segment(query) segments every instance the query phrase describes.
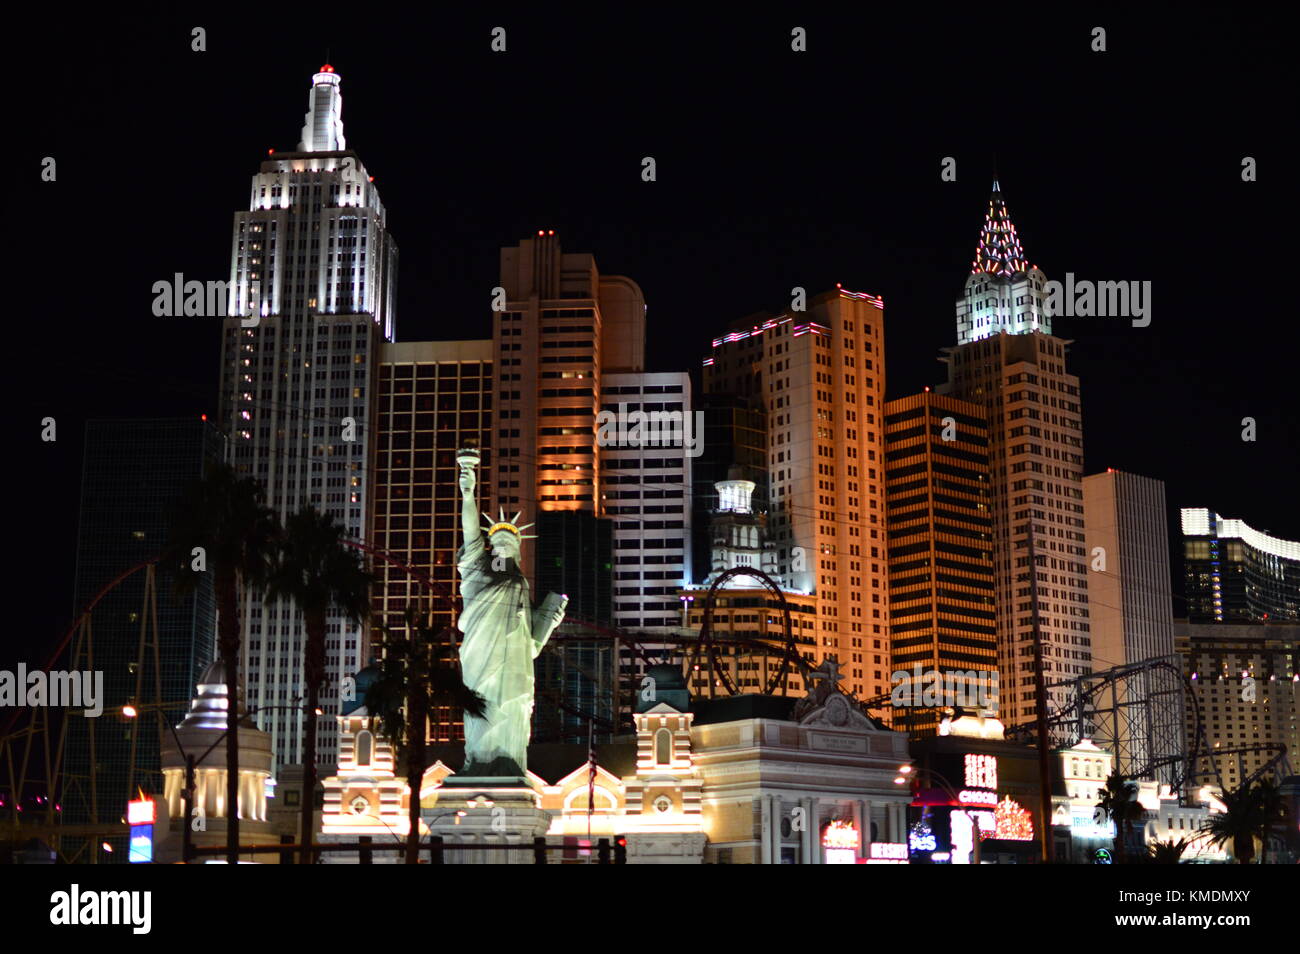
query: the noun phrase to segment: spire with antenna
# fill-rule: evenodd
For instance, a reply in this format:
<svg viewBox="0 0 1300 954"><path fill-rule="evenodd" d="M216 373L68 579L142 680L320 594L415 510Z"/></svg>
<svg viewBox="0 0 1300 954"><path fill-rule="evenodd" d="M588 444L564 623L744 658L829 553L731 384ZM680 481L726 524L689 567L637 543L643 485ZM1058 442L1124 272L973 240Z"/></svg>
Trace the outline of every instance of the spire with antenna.
<svg viewBox="0 0 1300 954"><path fill-rule="evenodd" d="M1008 278L1027 269L1028 265L1001 192L999 182L995 176L989 201L989 205L972 268L972 273L986 273L999 277Z"/></svg>
<svg viewBox="0 0 1300 954"><path fill-rule="evenodd" d="M341 117L341 78L327 61L313 77L313 85L310 93L309 106L298 147L298 152L316 152L339 151L346 149L346 144Z"/></svg>

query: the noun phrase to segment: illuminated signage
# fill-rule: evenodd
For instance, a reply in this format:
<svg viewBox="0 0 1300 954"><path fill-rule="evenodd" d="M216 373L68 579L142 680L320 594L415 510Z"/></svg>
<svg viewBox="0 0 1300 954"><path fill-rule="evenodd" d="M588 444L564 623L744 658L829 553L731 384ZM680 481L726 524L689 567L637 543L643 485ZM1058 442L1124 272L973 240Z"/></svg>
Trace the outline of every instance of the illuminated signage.
<svg viewBox="0 0 1300 954"><path fill-rule="evenodd" d="M982 791L965 789L959 793L959 801L966 804L980 804L994 806L997 804L997 794L993 791Z"/></svg>
<svg viewBox="0 0 1300 954"><path fill-rule="evenodd" d="M151 799L128 801L127 823L132 826L143 825L153 825L156 820L155 802Z"/></svg>
<svg viewBox="0 0 1300 954"><path fill-rule="evenodd" d="M1001 840L1031 841L1035 835L1031 814L1008 796L998 803L994 815L996 824L994 837Z"/></svg>
<svg viewBox="0 0 1300 954"><path fill-rule="evenodd" d="M825 848L856 849L860 846L860 838L857 830L850 821L836 820L829 823L823 831L822 843Z"/></svg>
<svg viewBox="0 0 1300 954"><path fill-rule="evenodd" d="M131 827L128 856L129 863L150 863L153 859L153 825L139 825Z"/></svg>
<svg viewBox="0 0 1300 954"><path fill-rule="evenodd" d="M909 846L911 850L918 851L935 851L937 848L937 842L936 837L928 827L918 830L915 826L909 834Z"/></svg>
<svg viewBox="0 0 1300 954"><path fill-rule="evenodd" d="M908 845L900 843L879 843L873 842L870 847L870 857L867 864L908 864Z"/></svg>
<svg viewBox="0 0 1300 954"><path fill-rule="evenodd" d="M988 755L966 754L965 759L965 783L966 788L996 790L998 785L997 761L995 756Z"/></svg>
<svg viewBox="0 0 1300 954"><path fill-rule="evenodd" d="M860 845L859 833L852 823L846 820L833 820L823 829L822 844L825 851L825 864L855 864L857 860L857 851Z"/></svg>
<svg viewBox="0 0 1300 954"><path fill-rule="evenodd" d="M1073 835L1082 838L1113 838L1115 834L1113 821L1108 820L1103 823L1099 822L1094 810L1086 807L1071 807L1069 823Z"/></svg>

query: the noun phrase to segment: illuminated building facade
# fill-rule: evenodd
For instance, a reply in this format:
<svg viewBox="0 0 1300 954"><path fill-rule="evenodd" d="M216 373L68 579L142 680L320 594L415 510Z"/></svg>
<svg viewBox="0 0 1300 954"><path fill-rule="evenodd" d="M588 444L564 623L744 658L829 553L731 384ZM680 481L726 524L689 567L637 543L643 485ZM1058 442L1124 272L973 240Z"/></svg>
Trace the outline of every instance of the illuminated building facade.
<svg viewBox="0 0 1300 954"><path fill-rule="evenodd" d="M799 864L897 862L905 850L908 794L891 781L908 758L906 736L887 730L863 714L835 689L816 702L771 696L739 696L697 702L692 742L703 785L702 800L708 844L704 860L721 864Z"/></svg>
<svg viewBox="0 0 1300 954"><path fill-rule="evenodd" d="M960 715L942 719L937 735L911 741L912 768L898 777L899 784L910 784L912 797L909 825L910 856L912 863L975 864L977 839L981 864L1036 863L1041 859L1041 820L1039 766L1034 749L1005 741L1001 720L985 716ZM1069 831L1051 832L1052 838L1063 846L1058 857L1064 859L1068 850Z"/></svg>
<svg viewBox="0 0 1300 954"><path fill-rule="evenodd" d="M613 617L616 626L633 632L660 633L673 632L680 622L677 590L692 579L690 488L692 484L692 460L686 447L621 442L600 447L604 509L613 521L614 573L615 584ZM602 382L602 411L678 415L684 420L691 412L690 376L684 372L654 373L606 373Z"/></svg>
<svg viewBox="0 0 1300 954"><path fill-rule="evenodd" d="M612 422L642 413L648 420L678 422L668 428L683 439L666 444L660 439L674 436L656 429L653 442L647 439L598 442L603 476L602 494L604 510L612 524L613 623L618 628L648 637L639 641L642 648L658 657L668 648L653 637L677 632L680 625L679 589L692 581L692 526L693 448L686 446L687 426L693 429L691 380L686 372L606 373L601 385L601 410ZM635 692L644 674L645 662L639 655L622 645L618 646L620 683L628 694ZM623 712L630 711L630 695L619 702ZM690 433L691 438L702 440L705 435Z"/></svg>
<svg viewBox="0 0 1300 954"><path fill-rule="evenodd" d="M1002 333L1017 335L1037 331L1051 335L1051 317L1047 306L1046 277L1037 267L1029 264L1001 193L999 184L995 179L971 272L957 306L958 345L963 345Z"/></svg>
<svg viewBox="0 0 1300 954"><path fill-rule="evenodd" d="M966 698L973 696L990 701L989 714L996 714L998 668L989 466L989 443L983 407L928 391L885 404L885 490L888 533L891 670L909 674L895 687L911 704L889 708L892 728L919 736L937 732L941 710L920 705L923 688L914 684L917 670L950 676ZM960 704L954 700L943 700L946 707Z"/></svg>
<svg viewBox="0 0 1300 954"><path fill-rule="evenodd" d="M698 634L704 625L709 591L730 571L750 568L767 574L779 583L775 552L767 538L767 515L756 511L753 503L754 481L739 478L744 469L733 466L728 479L716 482L711 497L717 504L709 515L710 571L702 584L680 591L683 631ZM719 640L747 640L784 647L787 611L797 650L805 660L814 661L817 644L816 596L781 587L779 594L761 585L758 579L742 573L722 581L716 590L710 628ZM733 686L741 692L762 692L776 686L783 659L758 648L740 644L717 650ZM691 672L690 689L699 696L713 696L724 683L716 673L703 666ZM805 688L800 670L791 663L784 678L784 692L797 694Z"/></svg>
<svg viewBox="0 0 1300 954"><path fill-rule="evenodd" d="M1217 759L1225 787L1232 790L1275 757L1278 746L1283 746L1291 759L1300 749L1300 625L1287 623L1195 623L1175 619L1174 635L1177 652L1182 656L1184 672L1194 687L1209 750L1222 754ZM1188 745L1193 745L1194 710L1189 700L1187 707ZM1229 753L1242 748L1250 751Z"/></svg>
<svg viewBox="0 0 1300 954"><path fill-rule="evenodd" d="M167 817L166 834L159 840L155 860L160 863L172 863L182 860L183 826L191 824L191 842L195 847L227 845L227 800L225 746L219 743L227 729L228 699L224 665L215 661L197 678L189 713L175 727L175 735L165 731L162 736L161 762L164 786L157 814ZM241 844L267 844L274 841L267 796L273 765L269 734L245 723L238 728L240 777L238 789L239 833ZM196 758L193 820L187 820L183 792L186 781L186 755ZM280 859L277 855L248 855L243 859L272 864Z"/></svg>
<svg viewBox="0 0 1300 954"><path fill-rule="evenodd" d="M603 374L643 371L646 305L640 288L629 278L599 274L592 254L563 252L553 229L501 250L500 287L504 299L494 317L493 343L498 389L494 445L498 450L491 479L484 473L482 502L522 512L526 522L539 522L538 537L543 547L549 536L538 520L541 512L577 513L603 519L601 459L596 440ZM535 548L525 541L522 570L534 580Z"/></svg>
<svg viewBox="0 0 1300 954"><path fill-rule="evenodd" d="M717 482L730 479L742 479L754 483L751 499L753 513L765 515L768 509L767 430L765 403L757 397L744 398L737 395L704 393L695 396L694 407L704 415L704 435L702 453L692 463L693 582L702 583L712 568L713 540L710 517L719 507Z"/></svg>
<svg viewBox="0 0 1300 954"><path fill-rule="evenodd" d="M860 698L888 692L889 676L883 469L883 399L884 393L883 302L878 297L839 289L808 299L806 311L791 311L777 316L759 315L737 321L728 333L716 339L703 371L704 393L736 395L765 410L767 423L768 535L776 554L776 571L787 588L815 597L817 630L816 662L831 656L846 661L847 688Z"/></svg>
<svg viewBox="0 0 1300 954"><path fill-rule="evenodd" d="M492 462L493 390L492 341L486 340L383 343L377 379L377 430L370 540L375 548L433 581L432 589L407 570L380 559L370 561L377 581L372 590L372 629L382 624L399 631L405 627L407 607L422 607L435 633L455 627L454 601L460 590L455 556L461 543L457 450L472 443L481 449L485 467ZM440 707L430 715L429 740L448 741L464 738L460 711ZM455 658L453 636L447 657Z"/></svg>
<svg viewBox="0 0 1300 954"><path fill-rule="evenodd" d="M1027 265L997 185L963 297L957 301L958 346L945 349L949 377L939 391L983 407L988 424L1000 683L999 698L1001 720L1012 727L1035 719L1035 629L1042 633L1044 677L1049 685L1092 671L1084 532L1082 431L1078 378L1066 371L1067 341L1051 336L1043 273ZM1037 580L1037 608L1031 594L1030 559L1032 536ZM1064 703L1063 692L1048 701L1052 709Z"/></svg>
<svg viewBox="0 0 1300 954"><path fill-rule="evenodd" d="M731 697L693 707L678 666L652 666L653 690L639 697L634 718L635 737L597 746L594 774L583 745L531 745L528 759L538 807L549 817L545 839L558 849L549 860L580 863L593 860L589 846L598 838L626 837L628 863L906 863L906 793L891 782L908 755L906 737L879 727L830 685L802 700L757 696ZM407 834L409 795L405 781L394 774L392 750L363 706L357 705L338 717L342 742L338 773L324 780L326 794L319 842L325 845L367 838L392 844ZM421 830L434 823L447 842L504 841L508 833L489 834L490 805L474 803L444 784L459 759L456 746L435 750L421 787ZM357 863L357 852L324 852L326 863ZM447 851L446 863L482 861L471 852ZM399 862L400 852L374 852L374 863Z"/></svg>
<svg viewBox="0 0 1300 954"><path fill-rule="evenodd" d="M369 466L374 439L374 388L380 343L393 340L397 252L376 186L342 133L340 76L327 64L313 77L309 108L296 152L271 152L253 178L248 210L234 214L229 307L224 323L219 423L230 439L229 459L241 474L255 477L266 487L267 501L281 522L307 504L335 517L353 538L364 538L371 491ZM301 760L303 748L303 715L287 705L306 693L301 676L305 633L300 614L286 601L263 605L255 593L242 603L244 639L240 673L249 708L287 707L258 715L259 724L270 732L277 766ZM341 678L361 662L366 635L361 628L332 615L328 623L327 674L320 701L327 712L335 711ZM334 720L320 721L317 755L320 764L331 764L338 755Z"/></svg>
<svg viewBox="0 0 1300 954"><path fill-rule="evenodd" d="M1185 573L1188 618L1193 622L1237 622L1300 621L1300 542L1277 538L1251 528L1244 521L1224 518L1206 509L1186 508L1181 511L1181 524L1184 541Z"/></svg>

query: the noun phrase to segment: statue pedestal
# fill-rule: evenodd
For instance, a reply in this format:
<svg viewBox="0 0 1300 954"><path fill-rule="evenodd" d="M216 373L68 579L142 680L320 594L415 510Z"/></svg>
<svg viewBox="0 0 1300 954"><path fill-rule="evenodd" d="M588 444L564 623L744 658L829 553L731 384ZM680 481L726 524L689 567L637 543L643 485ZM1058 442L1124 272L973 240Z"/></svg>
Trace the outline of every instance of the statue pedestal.
<svg viewBox="0 0 1300 954"><path fill-rule="evenodd" d="M527 777L479 778L452 775L443 781L435 806L423 810L422 815L431 835L441 836L445 845L519 845L518 850L448 850L444 852L444 864L534 864L533 839L546 836L551 824L553 814L540 808L541 793ZM454 813L462 811L465 815L458 817Z"/></svg>

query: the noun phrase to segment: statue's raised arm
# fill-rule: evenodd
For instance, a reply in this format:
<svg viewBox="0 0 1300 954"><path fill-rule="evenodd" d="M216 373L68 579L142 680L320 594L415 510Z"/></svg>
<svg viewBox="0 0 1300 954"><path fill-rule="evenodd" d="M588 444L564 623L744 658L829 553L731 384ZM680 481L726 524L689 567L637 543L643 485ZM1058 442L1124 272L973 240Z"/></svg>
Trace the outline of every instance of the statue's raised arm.
<svg viewBox="0 0 1300 954"><path fill-rule="evenodd" d="M464 542L467 545L477 540L482 533L475 496L476 478L476 471L480 458L480 454L477 448L466 448L458 451L457 462L460 468L459 485L462 497L462 526Z"/></svg>

